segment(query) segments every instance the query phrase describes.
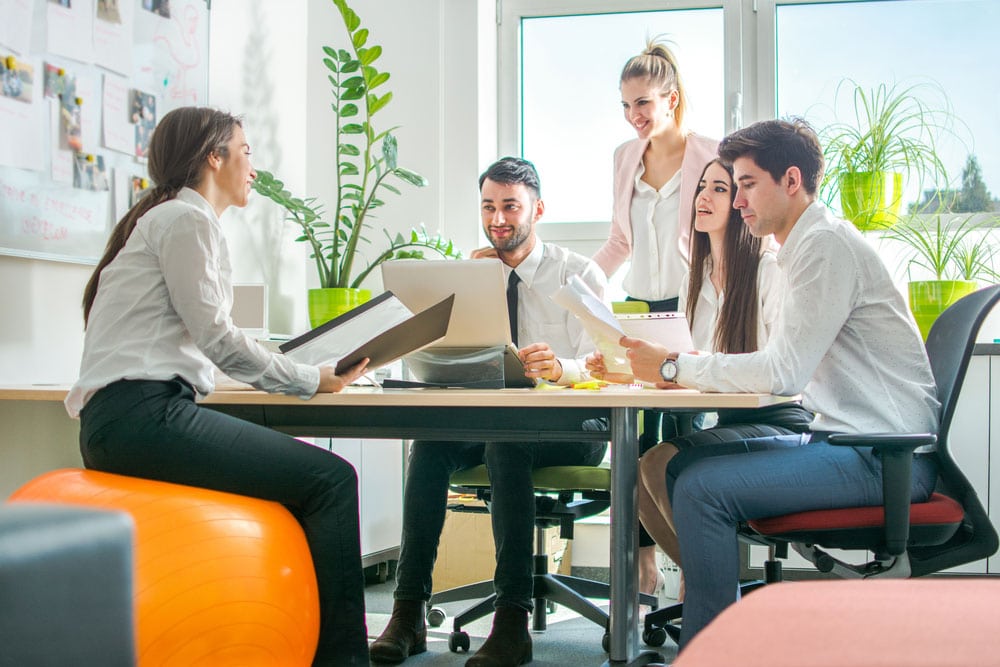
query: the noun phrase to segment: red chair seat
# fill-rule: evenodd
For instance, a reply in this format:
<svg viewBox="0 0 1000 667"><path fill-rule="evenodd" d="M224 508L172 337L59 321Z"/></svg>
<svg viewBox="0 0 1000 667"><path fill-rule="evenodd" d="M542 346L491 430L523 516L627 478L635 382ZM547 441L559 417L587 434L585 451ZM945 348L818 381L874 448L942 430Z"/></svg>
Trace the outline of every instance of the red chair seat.
<svg viewBox="0 0 1000 667"><path fill-rule="evenodd" d="M884 508L880 506L860 507L808 511L748 521L748 525L759 534L769 537L789 537L791 541L840 546L837 536L844 534L839 531L856 531L860 529L882 529L884 525ZM964 515L963 507L954 499L935 492L926 502L910 504L911 535L916 543L934 543L948 539L961 522ZM812 536L812 539L803 539L803 535Z"/></svg>

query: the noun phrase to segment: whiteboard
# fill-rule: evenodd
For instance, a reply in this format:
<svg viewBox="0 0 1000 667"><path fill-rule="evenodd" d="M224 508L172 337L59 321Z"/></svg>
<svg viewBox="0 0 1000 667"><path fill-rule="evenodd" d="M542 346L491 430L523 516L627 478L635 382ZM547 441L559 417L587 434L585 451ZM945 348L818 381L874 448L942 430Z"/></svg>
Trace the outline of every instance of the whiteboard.
<svg viewBox="0 0 1000 667"><path fill-rule="evenodd" d="M169 110L186 105L206 105L208 97L209 0L0 0L0 75L3 85L0 96L0 254L93 264L101 257L110 231L148 177L142 151L157 120Z"/></svg>

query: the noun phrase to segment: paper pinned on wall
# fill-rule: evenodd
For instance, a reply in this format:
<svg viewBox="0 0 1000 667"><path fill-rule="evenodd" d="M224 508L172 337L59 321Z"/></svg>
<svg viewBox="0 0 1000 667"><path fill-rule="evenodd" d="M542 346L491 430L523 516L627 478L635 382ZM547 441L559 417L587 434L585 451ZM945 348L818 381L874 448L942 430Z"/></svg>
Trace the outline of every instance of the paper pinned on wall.
<svg viewBox="0 0 1000 667"><path fill-rule="evenodd" d="M33 0L0 0L0 15L4 18L0 23L0 44L5 46L22 56L28 54L30 49L30 39L32 34Z"/></svg>

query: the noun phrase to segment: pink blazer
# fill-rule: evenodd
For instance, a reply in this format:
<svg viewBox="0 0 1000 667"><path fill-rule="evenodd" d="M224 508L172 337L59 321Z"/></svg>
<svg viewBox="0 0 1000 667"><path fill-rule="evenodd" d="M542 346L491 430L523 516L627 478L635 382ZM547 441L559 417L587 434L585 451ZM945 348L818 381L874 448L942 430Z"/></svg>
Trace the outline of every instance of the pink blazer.
<svg viewBox="0 0 1000 667"><path fill-rule="evenodd" d="M613 213L609 238L592 258L609 277L631 256L633 238L630 219L630 210L635 180L648 140L634 139L619 146L614 153L614 194ZM681 167L678 247L683 257L689 256L691 210L694 194L700 175L706 164L717 156L718 141L692 133L686 136L686 145Z"/></svg>

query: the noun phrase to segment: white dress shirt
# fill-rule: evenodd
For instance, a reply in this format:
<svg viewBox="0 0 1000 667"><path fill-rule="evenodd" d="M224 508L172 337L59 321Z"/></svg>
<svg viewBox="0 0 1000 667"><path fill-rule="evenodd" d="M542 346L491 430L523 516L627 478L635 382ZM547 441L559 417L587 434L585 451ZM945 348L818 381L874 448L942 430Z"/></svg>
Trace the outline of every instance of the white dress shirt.
<svg viewBox="0 0 1000 667"><path fill-rule="evenodd" d="M936 432L939 404L925 349L914 321L880 258L851 224L832 215L824 205L815 202L806 209L791 230L776 259L789 285L778 322L765 348L753 354L679 355L678 383L705 391L768 392L780 395L802 394L803 406L817 414L811 430L855 433L904 432Z"/></svg>
<svg viewBox="0 0 1000 667"><path fill-rule="evenodd" d="M682 254L678 245L681 175L680 169L658 191L641 179L646 169L641 164L636 175L630 210L633 240L630 268L623 281L624 290L634 298L652 301L674 298L679 294L681 279L687 274L688 264L686 256Z"/></svg>
<svg viewBox="0 0 1000 667"><path fill-rule="evenodd" d="M210 204L198 192L184 187L174 199L158 205L142 216L118 256L103 270L87 328L79 378L64 401L70 416L77 417L93 393L120 379L167 380L178 377L190 383L201 396L214 390L214 365L233 378L267 391L288 393L308 398L318 390L319 372L315 367L295 363L282 355L273 354L239 330L231 321L232 289L229 251L218 219Z"/></svg>
<svg viewBox="0 0 1000 667"><path fill-rule="evenodd" d="M586 377L585 359L594 349L593 343L576 316L551 300L551 296L575 274L602 300L606 289L606 278L599 266L590 259L561 247L538 240L530 254L514 269L521 281L518 286L518 346L523 347L535 343L547 343L555 353L562 367L562 374L557 384L566 385L581 381ZM504 264L505 280L512 269Z"/></svg>
<svg viewBox="0 0 1000 667"><path fill-rule="evenodd" d="M758 349L764 347L778 318L785 289L784 277L777 264L776 253L766 249L762 254L759 262L757 274L757 307L758 311L757 326L757 337ZM705 351L716 351L713 346L716 327L724 301L724 293L717 292L710 279L712 268L712 260L710 256L704 263L704 275L693 322L689 322L692 338L695 349ZM687 301L690 279L690 274L686 274L681 283L678 312L686 312Z"/></svg>

